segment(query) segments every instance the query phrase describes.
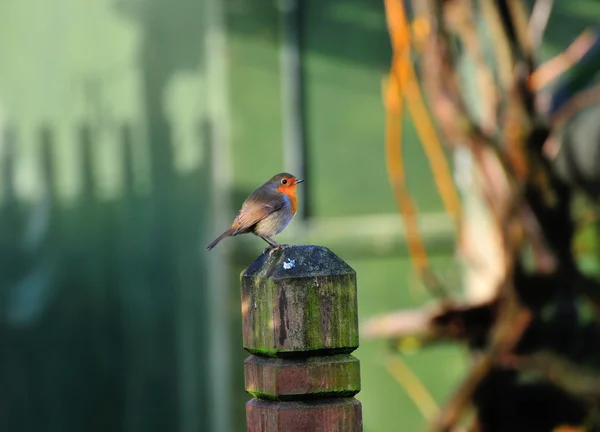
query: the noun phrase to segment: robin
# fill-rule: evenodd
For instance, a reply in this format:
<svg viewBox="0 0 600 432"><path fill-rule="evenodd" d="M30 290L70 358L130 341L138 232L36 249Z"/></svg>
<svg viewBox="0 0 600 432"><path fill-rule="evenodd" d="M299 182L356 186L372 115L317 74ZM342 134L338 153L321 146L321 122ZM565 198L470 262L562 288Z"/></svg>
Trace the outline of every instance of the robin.
<svg viewBox="0 0 600 432"><path fill-rule="evenodd" d="M281 173L274 176L248 196L230 228L224 232L207 247L208 252L226 237L247 233L252 233L266 241L269 245L264 252L285 247L271 238L278 234L290 223L297 211L296 186L303 181L288 173Z"/></svg>

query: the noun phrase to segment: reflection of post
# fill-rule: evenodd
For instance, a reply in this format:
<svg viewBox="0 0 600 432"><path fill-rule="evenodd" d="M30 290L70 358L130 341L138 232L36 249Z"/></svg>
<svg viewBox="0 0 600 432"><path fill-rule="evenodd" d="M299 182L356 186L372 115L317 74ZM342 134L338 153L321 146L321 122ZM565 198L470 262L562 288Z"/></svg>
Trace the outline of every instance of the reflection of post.
<svg viewBox="0 0 600 432"><path fill-rule="evenodd" d="M245 374L246 390L255 397L246 404L247 431L258 432L357 432L362 431L362 410L360 402L353 397L360 391L359 361L349 354L358 347L358 328L356 274L346 263L325 247L301 246L276 251L270 256L264 253L246 269L242 276L242 303L244 348L252 354L245 360Z"/></svg>

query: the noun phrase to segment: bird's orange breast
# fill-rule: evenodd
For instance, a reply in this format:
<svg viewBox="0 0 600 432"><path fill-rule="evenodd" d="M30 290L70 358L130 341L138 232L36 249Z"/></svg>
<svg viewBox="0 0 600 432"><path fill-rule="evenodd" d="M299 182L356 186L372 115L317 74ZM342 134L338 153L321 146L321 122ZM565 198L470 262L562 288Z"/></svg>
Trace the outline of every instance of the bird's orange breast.
<svg viewBox="0 0 600 432"><path fill-rule="evenodd" d="M297 210L298 205L298 201L295 192L291 197L290 195L290 200L292 215L295 215Z"/></svg>
<svg viewBox="0 0 600 432"><path fill-rule="evenodd" d="M292 217L297 212L298 202L296 192L296 188L294 184L294 187L281 187L277 189L278 191L279 192L284 194L288 197L290 201Z"/></svg>

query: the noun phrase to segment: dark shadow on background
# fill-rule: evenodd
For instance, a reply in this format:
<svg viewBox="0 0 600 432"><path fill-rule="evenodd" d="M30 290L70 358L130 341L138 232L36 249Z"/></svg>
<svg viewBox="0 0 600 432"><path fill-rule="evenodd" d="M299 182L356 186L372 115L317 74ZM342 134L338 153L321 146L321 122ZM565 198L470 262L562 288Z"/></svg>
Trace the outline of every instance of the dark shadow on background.
<svg viewBox="0 0 600 432"><path fill-rule="evenodd" d="M375 2L368 0L307 0L301 5L305 11L303 31L306 35L306 49L313 53L355 64L366 65L370 67L385 68L389 67L389 57L381 53L389 50L390 44L386 26L383 1ZM232 35L257 38L277 44L280 38L280 17L276 1L270 0L224 0L227 7L228 29ZM373 47L382 47L374 50Z"/></svg>
<svg viewBox="0 0 600 432"><path fill-rule="evenodd" d="M200 398L200 382L193 384L194 394L182 393L182 386L188 386L187 380L196 381L195 376L182 376L182 371L178 369L181 342L180 327L182 298L189 288L202 293L202 275L197 273L197 231L201 208L189 208L189 204L196 203L202 199L199 185L193 190L175 176L172 131L165 113L164 98L171 79L179 72L198 71L202 66L203 50L203 29L200 23L203 12L204 3L193 0L180 0L169 2L152 0L144 2L116 2L117 9L142 27L142 40L139 52L142 75L143 101L150 165L152 195L149 205L148 223L151 234L147 243L149 264L147 268L150 284L146 306L151 312L150 333L139 329L149 336L142 348L152 359L153 364L146 377L138 377L139 385L134 388L134 410L131 414L132 430L177 430L190 427L206 429L207 425ZM190 406L189 396L196 407L196 412L180 415L182 405ZM193 344L198 341L191 340L182 343ZM188 326L197 324L189 321ZM196 366L202 371L202 364ZM197 286L186 287L191 283ZM198 307L202 303L197 299ZM199 416L193 419L188 416Z"/></svg>
<svg viewBox="0 0 600 432"><path fill-rule="evenodd" d="M52 432L140 432L190 430L208 430L207 393L205 382L208 371L204 351L208 330L204 300L206 271L198 254L201 230L207 226L207 210L201 205L210 189L207 164L184 176L176 174L173 164L172 129L165 114L164 100L166 89L174 75L183 71L198 71L202 66L203 29L198 23L202 16L203 2L193 0L125 2L115 4L116 10L142 27L139 63L142 76L145 133L137 135L133 124L123 124L120 131L124 185L121 197L110 201L99 196L95 173L96 131L86 123L72 130L78 144L81 193L75 205L65 206L56 195L56 135L51 124L38 133L40 170L45 185L42 198L30 207L16 200L4 200L0 212L0 305L3 311L0 332L3 348L0 354L0 430L15 432L43 431ZM141 196L134 186L134 147L146 145L150 156L151 192ZM3 175L11 175L15 161L12 157L2 159ZM140 135L148 136L148 142L139 143Z"/></svg>

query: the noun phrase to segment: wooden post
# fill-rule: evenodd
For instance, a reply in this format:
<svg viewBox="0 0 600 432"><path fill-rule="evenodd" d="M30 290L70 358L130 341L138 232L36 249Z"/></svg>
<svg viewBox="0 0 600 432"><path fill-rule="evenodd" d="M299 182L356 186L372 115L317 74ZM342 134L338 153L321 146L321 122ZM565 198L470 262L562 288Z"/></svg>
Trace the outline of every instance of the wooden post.
<svg viewBox="0 0 600 432"><path fill-rule="evenodd" d="M362 406L354 397L360 390L359 360L349 354L358 347L358 327L356 274L354 270L327 248L315 246L295 246L260 255L242 274L243 347L251 353L244 365L246 390L255 397L246 404L247 432L362 432Z"/></svg>

